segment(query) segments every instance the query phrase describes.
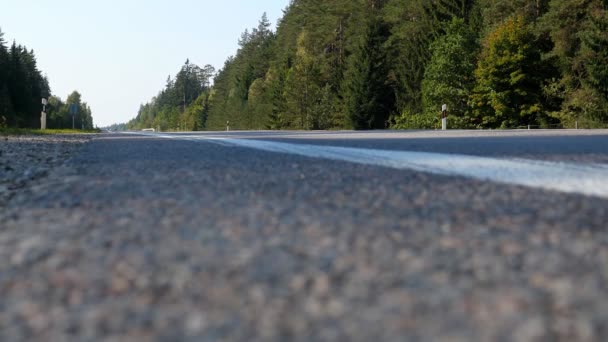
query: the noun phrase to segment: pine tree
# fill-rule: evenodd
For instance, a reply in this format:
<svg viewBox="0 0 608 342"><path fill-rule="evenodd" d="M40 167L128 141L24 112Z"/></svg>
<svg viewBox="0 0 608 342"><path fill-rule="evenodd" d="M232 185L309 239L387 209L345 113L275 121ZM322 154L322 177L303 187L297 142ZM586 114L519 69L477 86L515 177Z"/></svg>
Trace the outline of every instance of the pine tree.
<svg viewBox="0 0 608 342"><path fill-rule="evenodd" d="M10 63L8 51L4 39L4 33L0 30L0 127L5 126L9 124L9 119L14 116L13 107L10 95L9 88L9 63Z"/></svg>
<svg viewBox="0 0 608 342"><path fill-rule="evenodd" d="M283 114L285 111L286 103L283 91L285 84L286 74L281 72L284 69L273 66L269 70L265 79L266 87L266 92L269 98L270 106L268 117L265 128L273 130L277 130L282 129L288 126Z"/></svg>
<svg viewBox="0 0 608 342"><path fill-rule="evenodd" d="M484 27L490 30L495 29L497 25L501 25L505 21L511 17L516 16L522 17L527 23L534 22L547 12L550 6L549 3L553 0L476 0L476 6L478 7L483 18ZM566 0L571 2L574 0Z"/></svg>
<svg viewBox="0 0 608 342"><path fill-rule="evenodd" d="M569 0L551 0L549 11L541 18L538 29L540 35L548 35L551 39L552 47L543 58L555 64L557 69L550 84L545 87L545 96L555 103L551 115L560 119L563 124L568 127L575 127L575 121L582 121L594 120L605 111L597 88L602 82L593 85L592 74L599 76L595 81L600 81L603 61L601 37L607 30L601 29L602 13L605 13L605 4L600 0L573 1Z"/></svg>
<svg viewBox="0 0 608 342"><path fill-rule="evenodd" d="M378 19L371 19L368 24L368 28L360 46L351 57L350 64L345 76L345 86L344 90L349 118L351 126L356 129L380 129L385 128L390 115L394 108L395 101L394 96L394 90L389 86L388 73L383 46L388 33L386 28Z"/></svg>
<svg viewBox="0 0 608 342"><path fill-rule="evenodd" d="M262 16L257 26L244 32L239 41L239 49L214 76L213 87L208 77L194 76L205 71L193 65L183 68L151 102L141 107L132 126L158 125L168 129L188 128L225 129L227 120L233 129L284 128L320 129L353 127L360 129L384 128L391 115L400 114L400 123L410 120L417 127L431 127L441 104L446 103L453 117L461 118L460 126L503 127L552 124L557 117L567 127L572 117L595 117L606 112L607 75L605 0L292 0L273 33L266 14Z"/></svg>
<svg viewBox="0 0 608 342"><path fill-rule="evenodd" d="M319 90L319 86L317 82L320 76L320 71L313 56L306 46L307 32L303 31L298 40L298 50L291 69L288 71L285 88L285 95L287 99L286 108L288 115L287 119L292 127L302 129L310 129L314 127L313 118L313 107L318 98Z"/></svg>
<svg viewBox="0 0 608 342"><path fill-rule="evenodd" d="M608 101L608 10L605 4L603 8L596 8L590 19L592 25L583 37L583 48L588 54L587 62L585 65L588 76L588 83L600 94L604 101Z"/></svg>
<svg viewBox="0 0 608 342"><path fill-rule="evenodd" d="M464 18L469 14L472 5L469 0L442 0L438 1L418 0L390 0L382 9L382 20L388 24L391 31L386 44L388 49L386 61L390 64L390 74L391 80L396 86L395 94L398 110L416 113L422 111L421 85L426 67L431 57L430 46L435 39L441 35L445 23L451 21L453 17Z"/></svg>
<svg viewBox="0 0 608 342"><path fill-rule="evenodd" d="M27 82L27 75L23 61L22 62L23 51L22 47L13 42L9 54L9 69L8 80L10 99L14 109L14 113L8 116L8 125L15 127L24 127L26 123L26 114L29 100L31 96Z"/></svg>

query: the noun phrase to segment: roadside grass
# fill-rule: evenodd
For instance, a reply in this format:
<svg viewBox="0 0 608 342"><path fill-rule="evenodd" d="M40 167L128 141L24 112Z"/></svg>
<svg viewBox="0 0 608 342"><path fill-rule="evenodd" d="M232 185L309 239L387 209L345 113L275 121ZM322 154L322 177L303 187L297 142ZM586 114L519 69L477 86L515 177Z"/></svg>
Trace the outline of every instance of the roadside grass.
<svg viewBox="0 0 608 342"><path fill-rule="evenodd" d="M0 135L48 135L71 134L86 134L99 133L102 131L99 129L88 130L72 129L48 129L44 130L36 129L14 128L0 128Z"/></svg>

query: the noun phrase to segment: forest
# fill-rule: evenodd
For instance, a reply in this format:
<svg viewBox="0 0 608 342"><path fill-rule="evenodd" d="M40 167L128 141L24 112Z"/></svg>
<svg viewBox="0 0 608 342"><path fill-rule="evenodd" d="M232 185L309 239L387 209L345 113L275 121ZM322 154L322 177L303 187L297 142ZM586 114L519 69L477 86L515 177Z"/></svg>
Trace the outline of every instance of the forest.
<svg viewBox="0 0 608 342"><path fill-rule="evenodd" d="M165 131L170 130L204 130L209 112L211 89L211 80L216 71L210 64L202 68L190 63L188 59L174 78L168 77L165 88L147 104L141 105L136 119L128 123L128 128L154 128Z"/></svg>
<svg viewBox="0 0 608 342"><path fill-rule="evenodd" d="M201 68L187 61L174 78L169 77L165 88L147 104L142 105L136 117L127 126L133 129L151 127L163 130L224 130L228 124L231 129L432 129L437 127L442 104L448 105L450 127L477 129L607 127L608 120L608 0L292 0L274 30L264 14L258 26L243 33L239 40L239 48L216 74L212 66Z"/></svg>
<svg viewBox="0 0 608 342"><path fill-rule="evenodd" d="M70 94L65 102L59 97L52 94L47 77L38 69L36 57L34 51L14 42L8 47L5 41L3 33L0 29L0 128L40 128L40 119L42 108L42 98L48 99L47 114L47 128L63 129L75 127L81 129L93 129L93 122L91 108L82 99L81 94L75 91ZM77 111L73 119L68 109L72 104L76 106Z"/></svg>

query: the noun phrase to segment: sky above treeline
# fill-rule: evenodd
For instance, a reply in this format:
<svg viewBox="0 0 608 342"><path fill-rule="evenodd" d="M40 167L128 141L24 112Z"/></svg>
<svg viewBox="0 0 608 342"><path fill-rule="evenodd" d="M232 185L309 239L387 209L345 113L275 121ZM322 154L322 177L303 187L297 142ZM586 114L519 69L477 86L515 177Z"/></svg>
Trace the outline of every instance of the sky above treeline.
<svg viewBox="0 0 608 342"><path fill-rule="evenodd" d="M39 67L48 77L53 94L64 98L75 89L81 92L84 100L91 106L95 125L102 127L115 123L125 122L136 116L140 103L146 103L163 88L169 75L174 76L187 59L201 67L209 63L219 70L227 57L236 53L239 38L244 30L256 27L264 11L274 26L290 0L226 0L220 1L198 0L114 0L98 1L66 0L32 0L28 1L0 0L0 26L8 45L14 41L35 50Z"/></svg>

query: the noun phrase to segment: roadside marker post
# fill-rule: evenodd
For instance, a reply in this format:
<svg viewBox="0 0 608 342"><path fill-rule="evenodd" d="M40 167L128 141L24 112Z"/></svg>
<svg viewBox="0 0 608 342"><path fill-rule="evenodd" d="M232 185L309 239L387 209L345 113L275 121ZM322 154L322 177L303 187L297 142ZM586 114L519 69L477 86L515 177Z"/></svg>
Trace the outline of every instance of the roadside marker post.
<svg viewBox="0 0 608 342"><path fill-rule="evenodd" d="M78 106L75 104L71 104L69 108L69 111L72 116L72 129L75 129L75 115L77 114L78 110Z"/></svg>
<svg viewBox="0 0 608 342"><path fill-rule="evenodd" d="M226 123L226 131L230 131L229 122L228 120Z"/></svg>
<svg viewBox="0 0 608 342"><path fill-rule="evenodd" d="M447 104L443 104L442 107L442 130L447 130Z"/></svg>
<svg viewBox="0 0 608 342"><path fill-rule="evenodd" d="M48 103L47 99L46 98L42 98L42 102L43 108L41 115L41 130L45 130L47 125L46 122L46 106Z"/></svg>

